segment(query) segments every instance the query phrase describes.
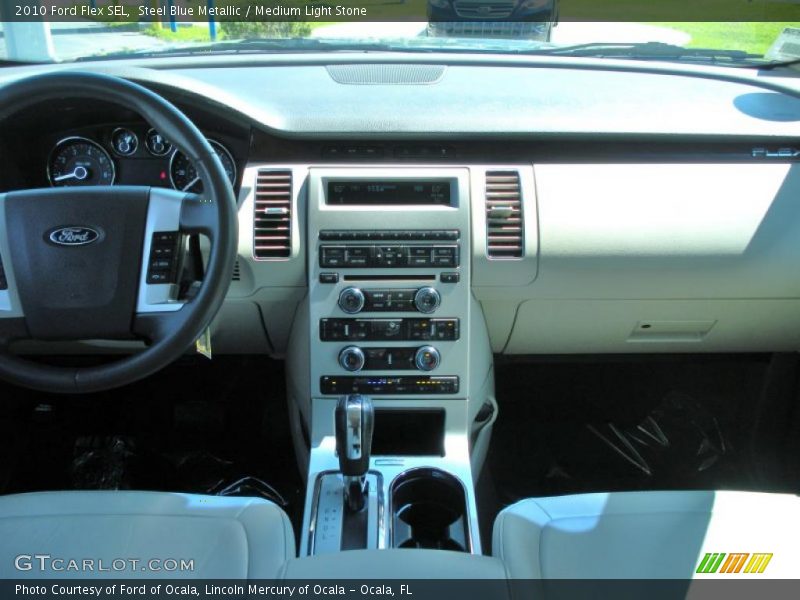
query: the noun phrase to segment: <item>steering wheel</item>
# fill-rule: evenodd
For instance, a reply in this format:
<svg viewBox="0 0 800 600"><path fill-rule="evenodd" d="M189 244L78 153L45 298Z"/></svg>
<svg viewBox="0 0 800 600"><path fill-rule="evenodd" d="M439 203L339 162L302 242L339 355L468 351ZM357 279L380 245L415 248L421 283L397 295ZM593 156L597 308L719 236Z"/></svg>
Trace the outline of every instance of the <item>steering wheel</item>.
<svg viewBox="0 0 800 600"><path fill-rule="evenodd" d="M222 164L202 133L172 104L142 86L117 77L83 72L59 72L33 76L3 86L0 102L0 121L33 103L70 97L111 102L136 112L192 161L204 186L202 196L162 188L127 186L66 187L16 191L0 194L0 251L5 277L0 277L0 378L32 389L63 393L94 392L118 387L148 376L180 357L206 329L223 303L233 272L238 242L236 201ZM69 368L38 363L10 354L10 343L22 339L46 340L133 339L147 342L144 350L111 363L85 368ZM174 277L186 234L202 234L210 240L210 251L202 285L190 301L179 301Z"/></svg>

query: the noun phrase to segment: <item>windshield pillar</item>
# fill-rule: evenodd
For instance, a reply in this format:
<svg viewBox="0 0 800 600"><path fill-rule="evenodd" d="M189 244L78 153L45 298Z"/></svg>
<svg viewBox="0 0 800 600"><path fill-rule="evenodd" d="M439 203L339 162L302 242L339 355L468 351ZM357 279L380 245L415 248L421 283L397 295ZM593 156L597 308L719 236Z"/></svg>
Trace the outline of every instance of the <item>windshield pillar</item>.
<svg viewBox="0 0 800 600"><path fill-rule="evenodd" d="M39 6L39 1L23 0L13 3L2 1L0 3L0 18L6 49L6 59L25 62L50 62L55 60L55 53L49 23L39 20L28 22L15 22L13 12L16 6Z"/></svg>

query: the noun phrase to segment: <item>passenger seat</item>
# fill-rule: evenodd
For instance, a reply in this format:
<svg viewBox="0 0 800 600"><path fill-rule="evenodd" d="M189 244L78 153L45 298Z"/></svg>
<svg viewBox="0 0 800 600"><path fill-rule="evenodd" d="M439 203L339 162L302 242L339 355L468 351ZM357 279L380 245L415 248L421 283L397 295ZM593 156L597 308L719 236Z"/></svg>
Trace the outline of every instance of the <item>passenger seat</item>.
<svg viewBox="0 0 800 600"><path fill-rule="evenodd" d="M510 578L593 579L684 578L715 576L778 578L797 578L800 574L796 564L800 553L800 498L794 495L720 491L670 491L666 492L629 492L584 494L523 500L503 510L494 523L493 554L504 562ZM747 574L748 566L762 572Z"/></svg>

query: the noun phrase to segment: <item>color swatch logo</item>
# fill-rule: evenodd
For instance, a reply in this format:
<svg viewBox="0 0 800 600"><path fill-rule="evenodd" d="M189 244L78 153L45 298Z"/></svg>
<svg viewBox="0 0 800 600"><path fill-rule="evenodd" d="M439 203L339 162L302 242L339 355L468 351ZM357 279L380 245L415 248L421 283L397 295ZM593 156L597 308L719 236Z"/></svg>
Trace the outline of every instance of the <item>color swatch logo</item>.
<svg viewBox="0 0 800 600"><path fill-rule="evenodd" d="M743 573L758 574L763 573L773 556L773 553L706 553L697 568L695 573L706 574L734 574Z"/></svg>

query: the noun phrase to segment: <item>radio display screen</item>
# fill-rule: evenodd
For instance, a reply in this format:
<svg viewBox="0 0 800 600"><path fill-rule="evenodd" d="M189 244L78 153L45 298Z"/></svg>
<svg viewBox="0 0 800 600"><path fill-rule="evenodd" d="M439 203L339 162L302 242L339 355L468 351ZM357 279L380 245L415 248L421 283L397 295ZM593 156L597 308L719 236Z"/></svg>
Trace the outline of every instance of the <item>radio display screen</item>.
<svg viewBox="0 0 800 600"><path fill-rule="evenodd" d="M334 205L450 205L451 199L450 182L446 180L417 181L409 180L362 180L358 181L328 181L327 203Z"/></svg>

